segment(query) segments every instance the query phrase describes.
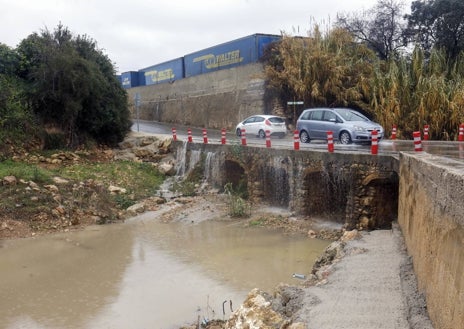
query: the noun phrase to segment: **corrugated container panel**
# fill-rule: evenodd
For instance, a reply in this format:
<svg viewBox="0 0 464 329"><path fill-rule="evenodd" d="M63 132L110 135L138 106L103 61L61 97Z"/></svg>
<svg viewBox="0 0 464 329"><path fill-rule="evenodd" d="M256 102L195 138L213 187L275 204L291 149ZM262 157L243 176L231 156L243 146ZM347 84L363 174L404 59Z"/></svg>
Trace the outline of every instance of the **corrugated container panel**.
<svg viewBox="0 0 464 329"><path fill-rule="evenodd" d="M266 48L267 47L272 43L276 42L280 40L281 40L281 36L275 35L257 34L258 52L258 59L262 57Z"/></svg>
<svg viewBox="0 0 464 329"><path fill-rule="evenodd" d="M158 64L139 70L140 74L141 83L144 83L144 85L150 85L168 82L171 82L175 80L182 79L184 76L184 65L183 58L178 58L162 63Z"/></svg>
<svg viewBox="0 0 464 329"><path fill-rule="evenodd" d="M250 63L257 62L265 46L271 39L269 35L256 34L238 39L192 53L184 56L185 77L216 71L222 69L229 68Z"/></svg>
<svg viewBox="0 0 464 329"><path fill-rule="evenodd" d="M130 72L125 72L121 74L121 81L123 88L128 89L130 88L139 86L139 73L136 71L128 71Z"/></svg>

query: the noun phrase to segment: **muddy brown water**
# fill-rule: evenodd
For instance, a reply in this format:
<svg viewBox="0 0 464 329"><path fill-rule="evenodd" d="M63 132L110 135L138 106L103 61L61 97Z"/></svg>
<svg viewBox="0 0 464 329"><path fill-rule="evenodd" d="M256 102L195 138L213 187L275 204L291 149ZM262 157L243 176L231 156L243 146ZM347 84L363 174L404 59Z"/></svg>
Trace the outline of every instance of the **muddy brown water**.
<svg viewBox="0 0 464 329"><path fill-rule="evenodd" d="M240 222L222 221L205 221L193 224L177 223L162 223L146 214L123 224L91 227L83 231L26 239L0 241L0 328L178 328L181 324L191 323L199 317L204 318L227 318L232 310L238 307L251 289L256 287L271 292L279 282L298 284L298 280L292 277L293 273L308 274L313 263L329 242L296 235L286 235L278 231L257 227L244 227Z"/></svg>

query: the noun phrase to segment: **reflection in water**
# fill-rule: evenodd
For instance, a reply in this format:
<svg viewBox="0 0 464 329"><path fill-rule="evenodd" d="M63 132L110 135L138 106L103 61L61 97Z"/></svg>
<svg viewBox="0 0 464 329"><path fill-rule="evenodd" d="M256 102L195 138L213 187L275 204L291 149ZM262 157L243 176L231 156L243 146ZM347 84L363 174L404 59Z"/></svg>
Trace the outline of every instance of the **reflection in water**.
<svg viewBox="0 0 464 329"><path fill-rule="evenodd" d="M223 318L222 302L232 300L235 309L243 300L249 290L255 287L270 291L280 282L297 283L291 273L308 273L314 260L329 243L324 241L310 240L300 236L286 236L281 233L262 228L243 228L239 222L203 222L196 224L171 223L164 224L150 218L150 214L145 214L136 220L120 225L94 227L85 231L32 239L6 241L0 251L0 322L7 328L174 328L196 319L198 315L209 318ZM226 307L226 317L230 316L230 308Z"/></svg>

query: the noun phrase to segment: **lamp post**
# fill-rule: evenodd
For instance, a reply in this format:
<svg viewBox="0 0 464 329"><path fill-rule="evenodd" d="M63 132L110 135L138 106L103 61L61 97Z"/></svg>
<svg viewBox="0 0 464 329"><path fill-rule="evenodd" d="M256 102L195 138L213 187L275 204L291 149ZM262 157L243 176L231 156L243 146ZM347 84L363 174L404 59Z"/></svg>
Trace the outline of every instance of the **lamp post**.
<svg viewBox="0 0 464 329"><path fill-rule="evenodd" d="M139 131L139 106L141 102L141 98L139 93L136 93L135 96L135 104L136 112L137 128L138 133Z"/></svg>

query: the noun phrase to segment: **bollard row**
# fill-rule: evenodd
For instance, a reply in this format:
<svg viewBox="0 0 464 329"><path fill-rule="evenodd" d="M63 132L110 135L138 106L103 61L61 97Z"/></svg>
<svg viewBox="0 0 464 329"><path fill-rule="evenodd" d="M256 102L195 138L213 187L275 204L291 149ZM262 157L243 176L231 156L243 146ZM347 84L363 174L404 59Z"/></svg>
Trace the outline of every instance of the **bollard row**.
<svg viewBox="0 0 464 329"><path fill-rule="evenodd" d="M378 155L378 131L374 129L371 133L371 155ZM421 131L414 131L413 134L414 150L418 152L422 151L422 146ZM334 153L334 137L332 131L327 131L327 148L329 153ZM299 130L294 130L293 135L294 150L299 150L300 148ZM459 128L458 139L459 142L464 142L464 124L460 124ZM266 129L265 133L266 147L271 149L271 138L270 131ZM240 132L241 143L242 147L247 145L246 138L246 132L243 127ZM222 127L221 134L221 145L226 145L226 129ZM397 126L393 124L392 129L391 139L396 141L397 131ZM429 125L424 125L424 140L429 140ZM203 137L203 143L208 144L207 129L202 129ZM188 142L193 143L192 132L189 127L187 131L188 137ZM175 127L172 127L172 132L173 140L177 142L177 131Z"/></svg>

